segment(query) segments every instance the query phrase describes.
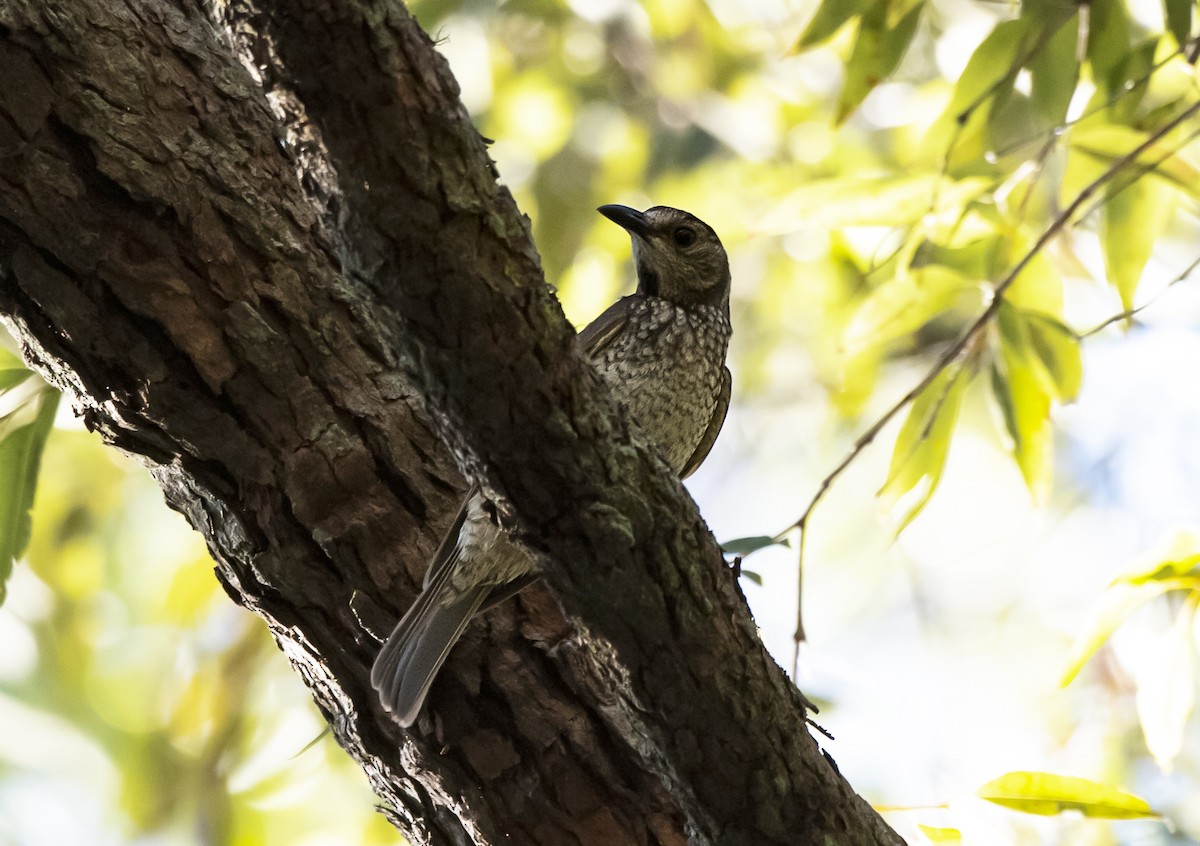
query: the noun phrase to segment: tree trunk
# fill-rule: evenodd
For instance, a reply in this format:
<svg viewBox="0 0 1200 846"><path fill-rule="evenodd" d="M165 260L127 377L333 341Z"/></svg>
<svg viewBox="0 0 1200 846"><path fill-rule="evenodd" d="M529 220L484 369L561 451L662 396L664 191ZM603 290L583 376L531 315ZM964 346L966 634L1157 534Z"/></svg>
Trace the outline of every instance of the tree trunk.
<svg viewBox="0 0 1200 846"><path fill-rule="evenodd" d="M881 844L901 841L847 785L807 733L801 698L761 646L742 596L687 494L610 401L599 378L574 350L573 335L543 278L529 232L457 98L456 84L424 33L397 3L370 0L234 6L217 22L190 4L152 0L0 0L0 308L29 359L112 445L145 458L171 502L206 536L229 596L264 618L349 753L361 764L401 830L415 843L606 844ZM464 485L460 472L481 482L501 521L543 557L548 580L474 624L444 670L415 729L400 731L378 707L367 674L378 645L410 601Z"/></svg>

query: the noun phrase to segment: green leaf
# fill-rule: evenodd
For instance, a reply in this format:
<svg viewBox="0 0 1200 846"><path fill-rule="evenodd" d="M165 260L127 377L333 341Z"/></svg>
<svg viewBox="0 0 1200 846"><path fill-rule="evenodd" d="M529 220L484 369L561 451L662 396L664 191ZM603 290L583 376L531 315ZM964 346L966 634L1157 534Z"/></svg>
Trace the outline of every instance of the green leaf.
<svg viewBox="0 0 1200 846"><path fill-rule="evenodd" d="M947 111L959 123L966 119L968 110L979 109L1000 91L1010 87L1021 67L1024 58L1022 48L1031 29L1031 18L1020 18L999 23L973 53L956 84L954 93Z"/></svg>
<svg viewBox="0 0 1200 846"><path fill-rule="evenodd" d="M1137 668L1137 710L1147 748L1163 772L1169 772L1183 745L1186 726L1194 710L1196 689L1196 659L1193 635L1197 617L1197 607L1200 602L1200 590L1194 590L1180 609L1170 630L1152 650L1148 650Z"/></svg>
<svg viewBox="0 0 1200 846"><path fill-rule="evenodd" d="M1117 582L1107 588L1087 625L1071 646L1059 682L1060 687L1066 687L1074 680L1082 668L1111 637L1113 633L1132 613L1146 603L1172 590L1193 588L1194 582L1182 580L1161 580L1138 584L1123 582Z"/></svg>
<svg viewBox="0 0 1200 846"><path fill-rule="evenodd" d="M1134 296L1143 272L1156 242L1172 218L1176 204L1177 192L1156 180L1141 178L1122 186L1111 186L1107 193L1107 200L1102 209L1100 238L1103 245L1106 270L1110 282L1119 292L1123 308L1128 310L1133 308Z"/></svg>
<svg viewBox="0 0 1200 846"><path fill-rule="evenodd" d="M1069 138L1070 147L1089 156L1106 165L1112 165L1147 141L1150 133L1128 126L1107 123L1080 125L1071 132ZM1194 197L1200 197L1200 171L1177 154L1178 145L1160 140L1148 147L1138 158L1132 176L1147 172L1165 179Z"/></svg>
<svg viewBox="0 0 1200 846"><path fill-rule="evenodd" d="M946 367L915 400L897 438L887 480L879 493L891 499L899 516L897 532L902 531L921 511L935 492L943 472L955 425L957 421L966 387L970 379L965 367L959 364Z"/></svg>
<svg viewBox="0 0 1200 846"><path fill-rule="evenodd" d="M1167 28L1180 48L1184 48L1190 37L1192 26L1192 19L1194 0L1163 0Z"/></svg>
<svg viewBox="0 0 1200 846"><path fill-rule="evenodd" d="M1014 315L1017 310L1002 308L999 322L1002 341L1000 353L991 365L993 396L1001 412L1005 428L1012 441L1012 449L1027 486L1036 501L1041 501L1049 485L1050 473L1051 430L1049 418L1051 398L1041 366L1028 353L1021 323Z"/></svg>
<svg viewBox="0 0 1200 846"><path fill-rule="evenodd" d="M853 113L872 90L895 70L913 38L923 3L914 4L893 28L888 26L888 4L880 2L863 15L851 55L846 64L846 79L839 99L836 122L840 124Z"/></svg>
<svg viewBox="0 0 1200 846"><path fill-rule="evenodd" d="M1069 105L1074 95L1079 77L1079 62L1077 56L1077 47L1079 23L1078 13L1073 13L1062 22L1028 64L1031 76L1031 98L1039 115L1047 126L1057 126L1064 123ZM1046 26L1055 26L1053 22L1047 22Z"/></svg>
<svg viewBox="0 0 1200 846"><path fill-rule="evenodd" d="M740 576L745 578L757 585L761 587L763 583L761 575L754 571L743 569L740 572Z"/></svg>
<svg viewBox="0 0 1200 846"><path fill-rule="evenodd" d="M958 829L952 828L935 827L922 824L918 824L918 827L928 840L934 843L946 843L955 844L963 842L961 833Z"/></svg>
<svg viewBox="0 0 1200 846"><path fill-rule="evenodd" d="M0 392L7 391L21 384L31 376L33 372L21 367L0 369Z"/></svg>
<svg viewBox="0 0 1200 846"><path fill-rule="evenodd" d="M1031 348L1046 375L1049 386L1059 402L1068 402L1077 398L1082 382L1082 353L1079 340L1075 333L1059 321L1049 316L1029 311L1024 316L1028 331L1027 335Z"/></svg>
<svg viewBox="0 0 1200 846"><path fill-rule="evenodd" d="M969 295L977 302L982 294L979 285L951 268L941 265L927 265L893 277L874 288L863 299L848 322L843 338L844 346L850 350L872 345L885 346L916 331L957 304L962 297Z"/></svg>
<svg viewBox="0 0 1200 846"><path fill-rule="evenodd" d="M1031 814L1054 815L1073 810L1078 811L1091 818L1112 819L1130 819L1158 817L1147 802L1139 797L1087 779L1040 772L1018 772L1009 773L986 784L976 791L979 797L1005 807Z"/></svg>
<svg viewBox="0 0 1200 846"><path fill-rule="evenodd" d="M870 7L883 5L887 0L824 0L797 43L795 48L797 51L809 48L825 41L831 37L853 17L860 15Z"/></svg>
<svg viewBox="0 0 1200 846"><path fill-rule="evenodd" d="M1118 69L1131 50L1131 26L1124 0L1092 0L1089 4L1090 13L1088 31L1087 57L1092 66L1092 75L1098 86L1104 91L1106 98L1117 93L1124 81L1120 76Z"/></svg>
<svg viewBox="0 0 1200 846"><path fill-rule="evenodd" d="M980 196L991 187L990 180L976 177L959 180L942 177L937 174L926 173L907 177L878 179L838 178L811 182L791 192L760 220L755 230L764 234L784 234L812 226L833 229L850 226L907 226L929 214L940 215L959 209Z"/></svg>
<svg viewBox="0 0 1200 846"><path fill-rule="evenodd" d="M887 16L885 24L888 29L892 29L900 26L902 22L909 14L914 9L924 4L925 0L887 0L886 4L887 10Z"/></svg>
<svg viewBox="0 0 1200 846"><path fill-rule="evenodd" d="M1143 554L1109 585L1093 613L1091 620L1072 646L1059 685L1066 686L1074 679L1082 667L1134 611L1150 600L1174 590L1200 591L1200 533L1190 530L1178 530Z"/></svg>
<svg viewBox="0 0 1200 846"><path fill-rule="evenodd" d="M760 550L772 546L781 546L786 547L791 546L786 538L778 540L770 536L750 536L734 539L721 543L721 550L727 554L746 556Z"/></svg>
<svg viewBox="0 0 1200 846"><path fill-rule="evenodd" d="M955 85L954 93L946 109L928 131L922 145L940 165L945 165L949 173L974 172L991 169L984 155L995 147L990 136L990 122L994 112L1011 94L1015 80L1026 57L1022 48L1031 30L1031 18L1019 18L998 24L975 50ZM947 150L950 154L948 161L944 161Z"/></svg>
<svg viewBox="0 0 1200 846"><path fill-rule="evenodd" d="M1179 529L1158 543L1144 555L1140 557L1119 577L1120 581L1138 584L1155 581L1192 578L1197 580L1197 587L1200 587L1200 532L1189 529Z"/></svg>
<svg viewBox="0 0 1200 846"><path fill-rule="evenodd" d="M57 391L46 389L28 400L33 412L33 420L11 430L0 442L0 489L3 493L0 503L0 603L4 599L6 585L14 561L24 550L30 538L30 509L33 502L39 465L45 442L52 427L60 395Z"/></svg>

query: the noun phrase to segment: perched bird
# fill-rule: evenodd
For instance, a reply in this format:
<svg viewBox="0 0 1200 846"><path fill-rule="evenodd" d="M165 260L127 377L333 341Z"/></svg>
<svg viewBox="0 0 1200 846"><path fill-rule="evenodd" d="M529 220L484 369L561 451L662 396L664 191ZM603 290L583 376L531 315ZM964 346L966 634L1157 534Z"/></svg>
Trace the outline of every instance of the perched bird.
<svg viewBox="0 0 1200 846"><path fill-rule="evenodd" d="M731 377L724 363L731 331L729 315L730 273L727 255L714 230L688 212L661 206L642 212L620 205L605 205L597 210L630 232L638 283L636 292L617 301L579 334L578 342L620 402L675 471L686 479L707 456L723 423L730 399ZM423 590L384 644L372 668L371 680L385 707L403 727L413 724L439 668L475 613L511 596L537 578L534 559L498 527L487 512L478 487L471 490L427 571Z"/></svg>

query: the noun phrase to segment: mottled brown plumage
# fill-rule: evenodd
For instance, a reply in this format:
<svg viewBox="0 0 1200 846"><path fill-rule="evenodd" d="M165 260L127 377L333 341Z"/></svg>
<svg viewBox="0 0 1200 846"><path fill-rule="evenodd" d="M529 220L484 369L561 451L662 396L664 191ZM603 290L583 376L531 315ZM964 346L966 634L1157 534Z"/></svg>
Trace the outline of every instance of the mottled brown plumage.
<svg viewBox="0 0 1200 846"><path fill-rule="evenodd" d="M730 335L729 308L730 274L726 253L714 231L689 213L668 207L655 207L643 212L611 204L598 210L630 232L638 281L637 292L616 302L579 334L579 344L620 401L675 471L686 479L708 455L724 420L730 397L731 377L724 363ZM396 627L376 659L370 678L384 705L404 727L414 722L437 671L475 612L513 594L536 578L535 561L491 521L478 488L472 488L427 571L423 591Z"/></svg>

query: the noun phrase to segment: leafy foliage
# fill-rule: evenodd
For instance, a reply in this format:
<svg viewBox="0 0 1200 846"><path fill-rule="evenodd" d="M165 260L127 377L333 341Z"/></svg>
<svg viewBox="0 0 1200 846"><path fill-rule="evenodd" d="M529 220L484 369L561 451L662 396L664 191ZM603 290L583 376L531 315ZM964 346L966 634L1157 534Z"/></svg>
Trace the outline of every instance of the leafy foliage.
<svg viewBox="0 0 1200 846"><path fill-rule="evenodd" d="M7 408L0 416L0 542L0 604L5 597L5 586L12 571L13 562L23 553L29 542L31 529L30 513L37 485L41 455L55 418L59 396L58 392L38 380L32 389L20 390L30 383L31 372L21 366L18 359L6 351L0 350L5 365L0 371L0 402Z"/></svg>
<svg viewBox="0 0 1200 846"><path fill-rule="evenodd" d="M977 792L978 796L994 803L1030 814L1045 815L1060 814L1067 811L1077 811L1088 817L1104 819L1127 819L1157 817L1147 802L1139 797L1086 779L1038 772L1011 772L985 784Z"/></svg>
<svg viewBox="0 0 1200 846"><path fill-rule="evenodd" d="M1143 663L1138 682L1137 708L1147 747L1161 767L1169 769L1183 748L1186 727L1195 710L1197 678L1197 651L1200 647L1200 556L1200 533L1183 530L1168 538L1136 562L1110 585L1094 612L1092 620L1073 645L1060 681L1064 687L1072 682L1084 666L1132 614L1148 602L1168 594L1182 596L1173 621L1160 646Z"/></svg>

